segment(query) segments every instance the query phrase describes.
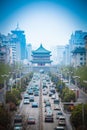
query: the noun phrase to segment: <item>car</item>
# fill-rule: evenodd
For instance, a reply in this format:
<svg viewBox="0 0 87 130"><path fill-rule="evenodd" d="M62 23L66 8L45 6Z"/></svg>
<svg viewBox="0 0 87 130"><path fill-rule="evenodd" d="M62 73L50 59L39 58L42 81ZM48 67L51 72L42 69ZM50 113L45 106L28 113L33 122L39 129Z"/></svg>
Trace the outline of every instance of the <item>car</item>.
<svg viewBox="0 0 87 130"><path fill-rule="evenodd" d="M45 103L50 100L48 98L44 98L44 103Z"/></svg>
<svg viewBox="0 0 87 130"><path fill-rule="evenodd" d="M14 117L14 124L17 123L22 123L23 119L23 116L20 114L16 114Z"/></svg>
<svg viewBox="0 0 87 130"><path fill-rule="evenodd" d="M58 105L60 101L59 99L54 99L54 104L57 104Z"/></svg>
<svg viewBox="0 0 87 130"><path fill-rule="evenodd" d="M23 128L23 116L20 114L16 114L14 117L14 130L22 130Z"/></svg>
<svg viewBox="0 0 87 130"><path fill-rule="evenodd" d="M47 111L52 109L50 108L52 107L49 106L45 107L45 112L47 112Z"/></svg>
<svg viewBox="0 0 87 130"><path fill-rule="evenodd" d="M57 126L53 129L56 130L65 130L65 127L63 126Z"/></svg>
<svg viewBox="0 0 87 130"><path fill-rule="evenodd" d="M59 126L65 126L66 124L66 120L64 114L63 116L59 116L58 123Z"/></svg>
<svg viewBox="0 0 87 130"><path fill-rule="evenodd" d="M53 111L50 109L49 108L46 112L47 115L49 115L53 116Z"/></svg>
<svg viewBox="0 0 87 130"><path fill-rule="evenodd" d="M29 98L30 102L34 102L34 96L32 95L31 94Z"/></svg>
<svg viewBox="0 0 87 130"><path fill-rule="evenodd" d="M35 124L35 117L31 115L27 118L27 124Z"/></svg>
<svg viewBox="0 0 87 130"><path fill-rule="evenodd" d="M16 123L15 125L14 123L14 128L12 129L17 130L23 130L23 125L20 123Z"/></svg>
<svg viewBox="0 0 87 130"><path fill-rule="evenodd" d="M37 102L33 102L32 104L32 108L37 107L38 107L38 103Z"/></svg>
<svg viewBox="0 0 87 130"><path fill-rule="evenodd" d="M50 91L50 93L51 91L54 95L55 93L56 92L54 88L51 88Z"/></svg>
<svg viewBox="0 0 87 130"><path fill-rule="evenodd" d="M50 108L51 106L51 104L48 100L45 104L45 107L49 106Z"/></svg>
<svg viewBox="0 0 87 130"><path fill-rule="evenodd" d="M58 118L63 115L63 113L60 109L59 111L57 111L56 115L56 119L60 119Z"/></svg>
<svg viewBox="0 0 87 130"><path fill-rule="evenodd" d="M29 99L29 96L26 92L24 95L24 99Z"/></svg>
<svg viewBox="0 0 87 130"><path fill-rule="evenodd" d="M43 91L43 95L47 95L49 93L47 91Z"/></svg>
<svg viewBox="0 0 87 130"><path fill-rule="evenodd" d="M60 106L56 104L55 106L54 104L54 110L61 110Z"/></svg>
<svg viewBox="0 0 87 130"><path fill-rule="evenodd" d="M33 90L31 89L29 89L28 92L29 95L33 95Z"/></svg>
<svg viewBox="0 0 87 130"><path fill-rule="evenodd" d="M39 92L37 91L35 91L34 94L34 96L39 96Z"/></svg>
<svg viewBox="0 0 87 130"><path fill-rule="evenodd" d="M29 104L30 103L29 99L24 99L23 103L25 104Z"/></svg>
<svg viewBox="0 0 87 130"><path fill-rule="evenodd" d="M46 115L45 116L45 122L54 122L54 120L53 115L49 114L48 114Z"/></svg>
<svg viewBox="0 0 87 130"><path fill-rule="evenodd" d="M54 94L52 92L49 92L49 97L50 97Z"/></svg>
<svg viewBox="0 0 87 130"><path fill-rule="evenodd" d="M56 97L56 95L52 95L52 97L50 98L55 99Z"/></svg>

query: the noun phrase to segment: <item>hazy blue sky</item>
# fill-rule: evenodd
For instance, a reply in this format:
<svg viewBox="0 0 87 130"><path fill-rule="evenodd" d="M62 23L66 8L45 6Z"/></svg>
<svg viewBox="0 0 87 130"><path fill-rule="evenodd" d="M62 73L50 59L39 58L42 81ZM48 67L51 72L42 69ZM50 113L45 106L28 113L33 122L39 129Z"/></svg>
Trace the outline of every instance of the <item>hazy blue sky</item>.
<svg viewBox="0 0 87 130"><path fill-rule="evenodd" d="M27 42L32 44L33 48L39 47L40 43L42 43L45 47L50 48L57 45L63 45L67 44L71 34L73 32L76 30L80 30L87 31L87 0L0 0L0 32L4 34L6 34L10 32L11 30L16 28L18 22L21 30L25 30L26 38L27 38Z"/></svg>

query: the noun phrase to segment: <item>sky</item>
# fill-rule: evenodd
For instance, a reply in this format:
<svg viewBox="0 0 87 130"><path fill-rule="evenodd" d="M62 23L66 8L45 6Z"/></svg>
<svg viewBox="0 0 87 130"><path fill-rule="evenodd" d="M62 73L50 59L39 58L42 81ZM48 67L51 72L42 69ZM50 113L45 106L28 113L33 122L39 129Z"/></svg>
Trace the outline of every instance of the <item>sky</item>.
<svg viewBox="0 0 87 130"><path fill-rule="evenodd" d="M48 49L52 49L55 46L60 45L64 45L68 44L69 38L70 40L70 35L76 30L78 30L87 31L87 7L87 0L0 0L0 32L7 35L10 31L15 29L18 22L20 29L25 31L26 39L27 43L31 43L32 44L32 48L38 48L41 43L44 44L42 45Z"/></svg>

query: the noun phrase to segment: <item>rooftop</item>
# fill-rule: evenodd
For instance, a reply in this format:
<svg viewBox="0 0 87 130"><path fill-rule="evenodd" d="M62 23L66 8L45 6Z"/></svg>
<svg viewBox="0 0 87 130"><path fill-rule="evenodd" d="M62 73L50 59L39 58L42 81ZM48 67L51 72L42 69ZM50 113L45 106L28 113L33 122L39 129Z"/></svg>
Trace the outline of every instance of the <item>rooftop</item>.
<svg viewBox="0 0 87 130"><path fill-rule="evenodd" d="M75 48L72 52L73 53L86 53L86 52L85 48L81 47L77 47L79 48Z"/></svg>
<svg viewBox="0 0 87 130"><path fill-rule="evenodd" d="M34 51L31 52L34 53L51 53L51 51L49 51L42 46L42 43L39 48Z"/></svg>

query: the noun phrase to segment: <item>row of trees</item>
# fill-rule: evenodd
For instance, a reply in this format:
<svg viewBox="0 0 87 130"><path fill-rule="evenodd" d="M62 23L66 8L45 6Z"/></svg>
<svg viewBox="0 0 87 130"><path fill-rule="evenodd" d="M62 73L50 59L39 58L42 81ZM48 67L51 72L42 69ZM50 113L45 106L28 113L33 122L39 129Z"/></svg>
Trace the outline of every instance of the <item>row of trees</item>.
<svg viewBox="0 0 87 130"><path fill-rule="evenodd" d="M71 111L70 121L71 121L73 127L77 130L87 130L87 104L81 104L77 105L71 108L74 108ZM66 86L65 87L65 83L62 82L58 77L58 75L50 74L51 76L52 81L56 84L56 88L59 93L62 100L62 101L67 102L75 101L75 93ZM87 80L87 67L80 67L76 69L71 67L65 67L67 68L63 68L62 73L64 78L69 79L69 78L66 72L74 72L72 73L71 74L72 78L72 82L75 83L73 77L74 76L79 76L80 78L80 82L77 83L79 83L78 86L82 88L83 87L87 89L86 84L83 83L83 80ZM69 108L68 110L70 110Z"/></svg>
<svg viewBox="0 0 87 130"><path fill-rule="evenodd" d="M55 85L56 83L56 90L58 91L61 98L63 102L71 102L71 101L75 102L76 98L75 93L74 91L69 89L65 84L66 83L64 83L58 78L59 77L55 75L51 75L51 79L54 83Z"/></svg>
<svg viewBox="0 0 87 130"><path fill-rule="evenodd" d="M13 88L8 90L10 91L6 91L6 97L5 95L6 99L6 106L5 106L1 104L0 109L0 130L12 130L11 126L13 114L15 110L16 111L17 110L17 106L19 105L22 98L21 92L23 92L26 88L26 87L29 83L33 75L33 73L29 73L26 75L24 75L19 78L19 82L18 80L17 83L15 79L17 78L14 76L15 78L12 80L15 80L14 84L11 84L11 86L8 86ZM4 87L4 78L1 76L5 74L9 75L9 72L13 71L12 70L12 66L11 66L4 64L0 64L0 80L1 88ZM10 76L7 77L9 78L6 78L7 82L9 80Z"/></svg>
<svg viewBox="0 0 87 130"><path fill-rule="evenodd" d="M75 84L75 80L74 76L78 76L80 78L77 79L77 83L78 87L82 88L86 93L87 89L87 86L86 88L87 84L87 83L83 81L87 81L87 66L83 66L76 68L70 66L66 67L64 66L60 68L59 72L63 71L62 72L62 74L64 78L69 79L69 75L71 78L71 82Z"/></svg>
<svg viewBox="0 0 87 130"><path fill-rule="evenodd" d="M4 107L0 107L0 130L10 130L11 128L11 122L12 118L11 113L8 112Z"/></svg>
<svg viewBox="0 0 87 130"><path fill-rule="evenodd" d="M71 114L70 119L70 120L72 124L75 128L77 130L87 130L87 104L80 104L76 106L75 106Z"/></svg>

